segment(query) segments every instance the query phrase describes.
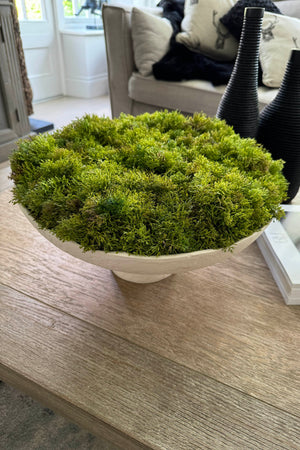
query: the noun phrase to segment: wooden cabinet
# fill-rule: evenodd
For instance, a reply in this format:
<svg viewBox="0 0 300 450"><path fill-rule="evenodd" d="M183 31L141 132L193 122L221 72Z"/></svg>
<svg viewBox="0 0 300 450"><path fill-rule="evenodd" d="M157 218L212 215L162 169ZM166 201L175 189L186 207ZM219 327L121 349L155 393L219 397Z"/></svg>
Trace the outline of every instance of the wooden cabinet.
<svg viewBox="0 0 300 450"><path fill-rule="evenodd" d="M9 154L15 146L16 141L21 137L25 136L30 133L30 128L25 101L18 56L15 41L13 24L11 10L12 7L9 1L0 0L0 162L6 160Z"/></svg>

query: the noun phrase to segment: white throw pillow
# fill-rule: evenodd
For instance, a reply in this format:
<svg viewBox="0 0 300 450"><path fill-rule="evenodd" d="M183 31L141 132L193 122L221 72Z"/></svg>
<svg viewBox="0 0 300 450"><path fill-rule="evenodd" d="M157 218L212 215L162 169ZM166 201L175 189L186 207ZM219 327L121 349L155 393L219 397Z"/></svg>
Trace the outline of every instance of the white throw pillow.
<svg viewBox="0 0 300 450"><path fill-rule="evenodd" d="M186 0L184 12L184 17L181 26L182 32L178 33L176 37L176 41L185 45L192 50L221 61L229 61L234 59L237 55L238 43L237 41L219 20L222 17L234 6L235 0Z"/></svg>
<svg viewBox="0 0 300 450"><path fill-rule="evenodd" d="M298 0L285 0L277 4L279 9L282 14L298 18L299 20L300 18L300 1Z"/></svg>
<svg viewBox="0 0 300 450"><path fill-rule="evenodd" d="M152 65L160 60L168 51L173 30L171 23L168 20L152 14L147 13L135 7L132 10L131 21L134 56L135 63L140 75L147 76L152 74Z"/></svg>
<svg viewBox="0 0 300 450"><path fill-rule="evenodd" d="M296 18L288 16L274 14L274 13L265 12L263 20L262 31L262 35L260 47L260 61L263 73L263 84L269 87L276 88L280 87L291 52L291 48L300 48L300 20Z"/></svg>

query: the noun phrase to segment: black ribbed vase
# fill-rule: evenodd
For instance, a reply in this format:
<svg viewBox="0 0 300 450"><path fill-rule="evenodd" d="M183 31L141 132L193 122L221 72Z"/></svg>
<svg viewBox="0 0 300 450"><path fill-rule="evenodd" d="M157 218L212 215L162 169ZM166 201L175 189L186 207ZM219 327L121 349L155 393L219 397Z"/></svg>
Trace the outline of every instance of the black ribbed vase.
<svg viewBox="0 0 300 450"><path fill-rule="evenodd" d="M285 74L277 95L273 101L262 110L260 117L256 140L260 143L272 154L273 159L283 159L285 162L283 173L289 183L288 196L288 201L291 201L296 195L300 186L300 49L293 49L288 63L286 69Z"/></svg>
<svg viewBox="0 0 300 450"><path fill-rule="evenodd" d="M248 137L255 138L257 130L259 113L257 88L258 84L259 54L259 48L261 35L262 21L264 13L264 8L252 7L245 8L243 25L238 52L234 67L226 89L221 99L217 112L216 117L223 119L234 128L235 132L240 134L241 137Z"/></svg>

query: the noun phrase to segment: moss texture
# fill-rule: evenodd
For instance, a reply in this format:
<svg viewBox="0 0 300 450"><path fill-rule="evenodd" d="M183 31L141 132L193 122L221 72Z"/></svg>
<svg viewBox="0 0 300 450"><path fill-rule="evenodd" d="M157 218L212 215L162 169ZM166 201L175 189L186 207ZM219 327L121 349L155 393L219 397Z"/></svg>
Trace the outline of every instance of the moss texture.
<svg viewBox="0 0 300 450"><path fill-rule="evenodd" d="M165 112L136 116L122 115L117 119L86 115L52 134L38 136L19 142L18 148L11 157L14 202L22 204L43 229L51 230L59 239L75 241L85 250L121 251L139 255L160 255L184 253L205 249L230 248L234 243L258 230L269 222L273 217L280 218L284 214L279 204L286 198L287 183L281 172L283 161L273 161L270 154L252 139L242 139L224 122L198 113L188 119L177 112Z"/></svg>

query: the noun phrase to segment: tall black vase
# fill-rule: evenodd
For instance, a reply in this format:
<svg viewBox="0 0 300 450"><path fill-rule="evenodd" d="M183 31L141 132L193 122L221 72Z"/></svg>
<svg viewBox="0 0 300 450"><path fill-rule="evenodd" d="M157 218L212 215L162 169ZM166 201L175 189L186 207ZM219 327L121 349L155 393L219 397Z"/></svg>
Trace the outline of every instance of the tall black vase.
<svg viewBox="0 0 300 450"><path fill-rule="evenodd" d="M288 63L286 69L285 74L277 95L274 100L263 109L260 116L258 129L256 139L260 143L272 154L273 159L283 159L285 162L283 173L289 183L288 196L288 201L291 201L296 195L300 186L300 49L293 49Z"/></svg>
<svg viewBox="0 0 300 450"><path fill-rule="evenodd" d="M259 54L259 49L264 8L252 7L245 8L243 25L238 52L234 67L226 89L221 99L217 112L216 117L223 119L242 137L248 137L255 138L257 130L259 113L257 88L258 84Z"/></svg>

